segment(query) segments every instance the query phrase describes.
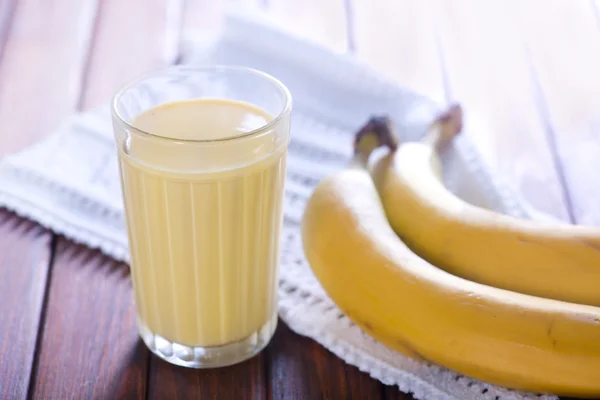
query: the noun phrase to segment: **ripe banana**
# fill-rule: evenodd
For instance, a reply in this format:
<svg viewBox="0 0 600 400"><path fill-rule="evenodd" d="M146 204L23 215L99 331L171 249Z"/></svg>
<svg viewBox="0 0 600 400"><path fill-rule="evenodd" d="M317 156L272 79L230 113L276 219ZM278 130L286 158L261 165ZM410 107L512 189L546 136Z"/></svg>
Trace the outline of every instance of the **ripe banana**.
<svg viewBox="0 0 600 400"><path fill-rule="evenodd" d="M566 224L542 224L505 215L468 204L445 188L441 179L441 166L438 152L460 129L462 115L459 107L454 107L445 120L434 123L423 142L407 142L377 161L371 172L389 220L394 230L410 248L433 264L453 274L479 283L532 295L600 307L600 229Z"/></svg>
<svg viewBox="0 0 600 400"><path fill-rule="evenodd" d="M382 343L415 358L422 358L475 378L512 388L571 396L592 397L600 395L600 308L539 298L482 285L452 275L432 265L412 252L395 233L388 222L374 183L365 166L369 153L379 140L366 133L354 145L359 150L352 165L322 180L309 199L302 219L302 235L305 254L316 276L328 294L353 321ZM402 210L402 202L396 205Z"/></svg>

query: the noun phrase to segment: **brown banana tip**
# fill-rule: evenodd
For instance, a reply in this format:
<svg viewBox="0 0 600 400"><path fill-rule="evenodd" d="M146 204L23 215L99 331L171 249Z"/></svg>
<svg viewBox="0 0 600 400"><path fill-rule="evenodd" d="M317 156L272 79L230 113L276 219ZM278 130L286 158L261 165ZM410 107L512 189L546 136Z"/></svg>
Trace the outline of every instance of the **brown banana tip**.
<svg viewBox="0 0 600 400"><path fill-rule="evenodd" d="M450 139L456 136L462 131L463 127L463 111L461 105L456 103L448 107L448 109L437 118L437 122L441 124L442 128L447 139Z"/></svg>
<svg viewBox="0 0 600 400"><path fill-rule="evenodd" d="M394 132L393 124L391 120L388 116L384 115L382 116L373 116L356 132L354 140L354 147L355 153L362 153L368 156L375 148L386 146L393 151L397 148L397 143Z"/></svg>

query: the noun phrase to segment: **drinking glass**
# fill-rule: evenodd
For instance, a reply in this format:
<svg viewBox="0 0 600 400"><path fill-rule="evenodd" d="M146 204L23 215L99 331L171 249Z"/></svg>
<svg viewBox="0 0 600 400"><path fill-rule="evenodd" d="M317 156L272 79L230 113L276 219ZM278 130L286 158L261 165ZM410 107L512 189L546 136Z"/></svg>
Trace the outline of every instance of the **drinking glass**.
<svg viewBox="0 0 600 400"><path fill-rule="evenodd" d="M278 322L276 313L280 236L287 149L290 136L291 95L283 84L268 74L249 68L234 66L178 66L146 74L123 88L113 98L112 112L130 251L132 281L140 336L151 351L164 360L182 366L197 368L218 367L238 363L260 352L270 341ZM136 128L134 121L140 114L161 105L195 99L211 99L246 102L263 110L272 117L256 129L232 137L201 139L178 138L176 132L166 137L157 132Z"/></svg>

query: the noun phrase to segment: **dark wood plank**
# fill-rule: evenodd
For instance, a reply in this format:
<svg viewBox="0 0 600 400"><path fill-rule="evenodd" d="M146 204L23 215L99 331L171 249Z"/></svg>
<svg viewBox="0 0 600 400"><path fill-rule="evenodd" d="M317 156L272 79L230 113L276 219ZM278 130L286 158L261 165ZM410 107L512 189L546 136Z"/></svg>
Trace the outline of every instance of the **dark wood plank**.
<svg viewBox="0 0 600 400"><path fill-rule="evenodd" d="M600 226L600 178L596 171L600 170L600 82L597 75L600 70L600 27L594 3L585 1L579 2L559 0L544 1L534 0L516 4L510 8L516 19L516 25L521 33L539 90L538 105L541 112L547 119L549 127L549 138L556 161L561 169L561 176L569 193L569 201L573 209L573 221L582 224Z"/></svg>
<svg viewBox="0 0 600 400"><path fill-rule="evenodd" d="M46 286L48 266L50 262L50 245L51 235L44 229L5 210L0 209L0 350L3 360L0 367L0 399L24 399L27 394L33 361L39 322Z"/></svg>
<svg viewBox="0 0 600 400"><path fill-rule="evenodd" d="M44 324L33 391L34 398L118 398L129 399L145 397L149 352L138 338L128 266L115 263L99 254L61 239L52 268L52 281L49 289L47 317ZM159 0L150 2L142 1L99 0L97 20L89 24L93 32L89 59L85 65L85 74L82 80L84 89L78 91L77 109L86 109L108 102L119 86L144 71L164 65L165 1Z"/></svg>
<svg viewBox="0 0 600 400"><path fill-rule="evenodd" d="M544 116L540 114L535 97L536 87L532 77L530 64L513 18L509 15L507 3L501 0L478 2L463 0L452 1L434 0L432 6L445 71L448 98L463 103L466 115L466 130L488 164L537 208L566 221L571 220L566 201L567 194L562 186L547 138L547 126Z"/></svg>
<svg viewBox="0 0 600 400"><path fill-rule="evenodd" d="M174 400L195 398L202 399L267 399L264 352L253 358L237 365L216 369L198 370L184 368L168 364L152 354L151 358L149 378L148 399L153 400L170 399Z"/></svg>
<svg viewBox="0 0 600 400"><path fill-rule="evenodd" d="M87 17L87 2L76 0L65 0L49 2L22 0L16 6L14 1L3 1L0 10L0 155L19 149L48 133L73 107L77 100L77 92L85 59L85 27L72 21L85 22ZM51 253L51 233L32 223L16 217L2 209L0 213L0 220L4 222L0 228L0 349L4 361L0 369L0 398L15 399L26 398L35 357L39 323L44 314L44 294L46 289Z"/></svg>
<svg viewBox="0 0 600 400"><path fill-rule="evenodd" d="M71 112L78 100L78 90L87 56L88 27L82 28L82 24L64 23L64 21L88 22L91 11L89 2L73 0L56 1L51 3L23 0L18 3L0 64L0 154L17 150L47 134L66 115ZM33 233L25 234L9 224L6 233L2 235L1 245L7 248L0 261L3 282L10 286L0 292L1 315L9 322L16 319L18 324L3 323L3 334L9 338L1 342L19 349L13 362L3 364L0 387L10 393L2 398L25 398L34 378L30 379L30 374L35 374L36 340L40 339L38 328L40 319L44 314L43 301L49 273L51 233L39 228ZM36 226L23 220L18 220L19 226ZM36 259L35 265L31 265L31 256ZM39 72L43 66L44 73Z"/></svg>
<svg viewBox="0 0 600 400"><path fill-rule="evenodd" d="M398 390L398 387L394 386L385 386L384 389L384 394L383 398L386 400L411 400L415 398L412 395L403 393Z"/></svg>
<svg viewBox="0 0 600 400"><path fill-rule="evenodd" d="M280 321L277 333L266 350L266 355L269 368L269 386L270 398L277 399L378 399L383 397L383 385L355 367L348 364L311 339L294 333L284 323ZM410 399L399 392L397 399Z"/></svg>
<svg viewBox="0 0 600 400"><path fill-rule="evenodd" d="M146 390L145 383L148 352L138 337L128 267L113 261L97 252L59 238L52 270L52 276L48 296L48 303L39 354L32 397L38 399L144 399Z"/></svg>

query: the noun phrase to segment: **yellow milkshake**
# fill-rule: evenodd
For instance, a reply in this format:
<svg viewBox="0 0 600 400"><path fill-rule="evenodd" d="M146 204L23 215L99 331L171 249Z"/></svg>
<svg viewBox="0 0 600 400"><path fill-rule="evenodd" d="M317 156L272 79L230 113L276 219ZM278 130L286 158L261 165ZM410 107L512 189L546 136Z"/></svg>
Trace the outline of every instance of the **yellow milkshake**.
<svg viewBox="0 0 600 400"><path fill-rule="evenodd" d="M131 124L137 130L151 134L129 134L119 147L119 159L130 246L132 278L139 321L143 328L175 344L192 347L221 346L245 339L266 326L273 330L276 317L276 301L278 260L288 134L276 135L271 132L244 134L266 126L274 118L261 109L247 103L229 100L202 99L170 102L147 110L138 115Z"/></svg>

